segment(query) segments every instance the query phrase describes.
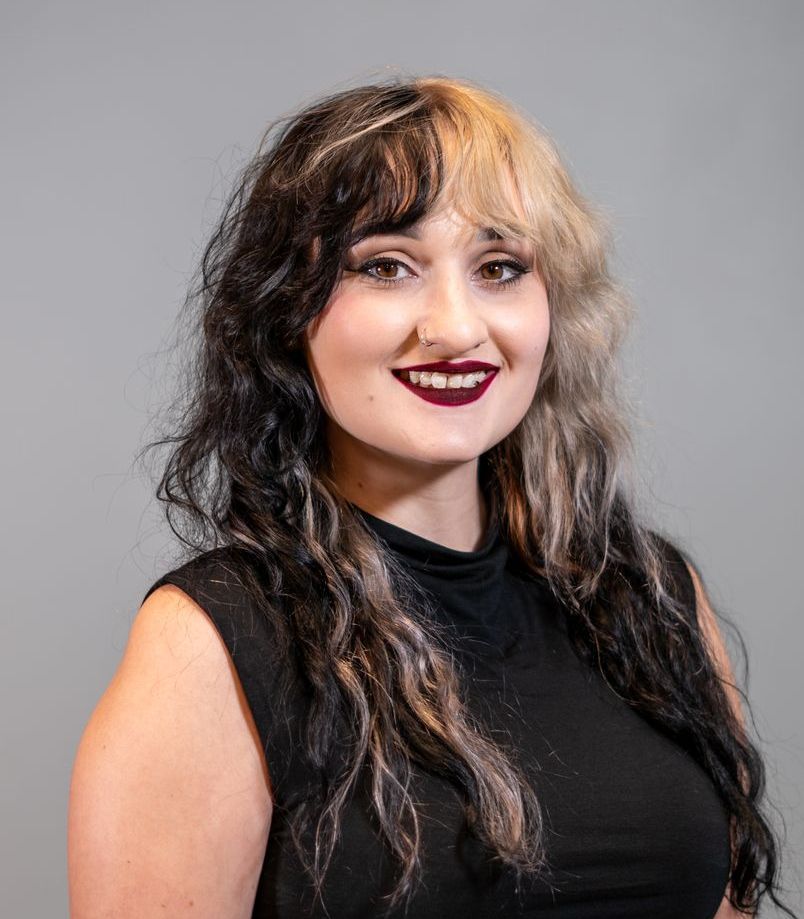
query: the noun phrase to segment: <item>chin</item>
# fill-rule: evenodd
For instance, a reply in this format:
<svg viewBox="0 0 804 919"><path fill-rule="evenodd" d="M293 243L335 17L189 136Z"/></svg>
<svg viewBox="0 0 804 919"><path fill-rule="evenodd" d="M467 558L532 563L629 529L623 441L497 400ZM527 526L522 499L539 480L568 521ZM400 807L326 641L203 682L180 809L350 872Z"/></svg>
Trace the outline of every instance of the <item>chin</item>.
<svg viewBox="0 0 804 919"><path fill-rule="evenodd" d="M410 461L417 461L423 464L438 466L448 466L459 465L473 462L478 460L483 451L475 449L467 450L447 450L442 449L438 450L426 451L414 456L409 456Z"/></svg>

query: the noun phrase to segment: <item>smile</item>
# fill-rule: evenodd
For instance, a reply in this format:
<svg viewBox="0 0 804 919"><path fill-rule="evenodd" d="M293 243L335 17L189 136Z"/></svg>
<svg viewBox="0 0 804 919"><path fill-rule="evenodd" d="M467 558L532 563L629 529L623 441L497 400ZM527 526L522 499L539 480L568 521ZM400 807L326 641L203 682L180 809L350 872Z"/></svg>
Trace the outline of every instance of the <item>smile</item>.
<svg viewBox="0 0 804 919"><path fill-rule="evenodd" d="M404 371L398 371L393 374L401 384L423 400L440 405L455 406L467 404L478 400L488 389L497 374L496 370L459 375L436 373L429 374ZM411 379L411 375L415 376L415 381Z"/></svg>

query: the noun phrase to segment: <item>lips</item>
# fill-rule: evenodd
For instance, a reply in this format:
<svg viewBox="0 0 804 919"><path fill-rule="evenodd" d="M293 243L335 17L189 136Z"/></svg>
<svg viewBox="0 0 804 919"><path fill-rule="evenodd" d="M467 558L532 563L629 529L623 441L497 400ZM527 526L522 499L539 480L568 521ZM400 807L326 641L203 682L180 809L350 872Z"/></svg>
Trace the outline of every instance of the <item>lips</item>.
<svg viewBox="0 0 804 919"><path fill-rule="evenodd" d="M394 374L399 382L424 401L444 406L458 406L474 402L481 398L497 376L497 372L489 372L487 378L473 388L463 389L422 387L400 377L398 372Z"/></svg>
<svg viewBox="0 0 804 919"><path fill-rule="evenodd" d="M412 371L440 372L444 373L461 374L484 370L492 371L499 369L496 365L485 362L466 360L468 361L454 362L441 361L398 368L393 368L393 373L398 374L401 370Z"/></svg>

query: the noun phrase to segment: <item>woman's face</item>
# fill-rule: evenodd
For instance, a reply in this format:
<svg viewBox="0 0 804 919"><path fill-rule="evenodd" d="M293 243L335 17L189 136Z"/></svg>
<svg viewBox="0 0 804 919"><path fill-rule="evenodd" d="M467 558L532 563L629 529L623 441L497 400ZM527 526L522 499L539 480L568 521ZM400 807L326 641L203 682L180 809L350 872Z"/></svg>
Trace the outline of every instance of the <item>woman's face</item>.
<svg viewBox="0 0 804 919"><path fill-rule="evenodd" d="M429 216L415 226L411 234L366 237L346 253L344 275L325 308L304 332L307 361L327 417L328 439L337 470L339 456L353 470L363 462L375 465L384 461L413 472L428 467L475 463L480 455L505 438L522 419L534 396L550 331L547 291L533 260L531 245L527 240L493 239L450 210ZM491 375L475 387L454 388L473 380L430 377L430 389L399 378L399 370L439 362L479 362L492 366ZM443 396L457 397L457 404L430 401ZM426 347L418 338L423 329L432 346Z"/></svg>

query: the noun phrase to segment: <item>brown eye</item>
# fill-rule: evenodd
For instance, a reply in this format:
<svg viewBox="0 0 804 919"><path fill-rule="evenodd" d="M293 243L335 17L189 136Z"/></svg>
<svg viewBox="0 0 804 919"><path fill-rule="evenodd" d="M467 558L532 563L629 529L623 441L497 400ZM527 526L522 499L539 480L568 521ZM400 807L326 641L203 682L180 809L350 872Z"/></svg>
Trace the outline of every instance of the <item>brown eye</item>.
<svg viewBox="0 0 804 919"><path fill-rule="evenodd" d="M490 262L483 265L481 271L491 271L491 276L487 275L485 279L488 280L500 280L503 274L504 267L501 262Z"/></svg>
<svg viewBox="0 0 804 919"><path fill-rule="evenodd" d="M373 267L378 273L377 277L389 279L396 277L396 273L399 267L397 263L390 261L380 261L375 263Z"/></svg>
<svg viewBox="0 0 804 919"><path fill-rule="evenodd" d="M399 275L399 269L404 269L408 274L410 270L401 262L396 259L390 258L375 258L368 261L355 270L359 273L364 274L381 284L392 285L400 283L406 279L406 275Z"/></svg>
<svg viewBox="0 0 804 919"><path fill-rule="evenodd" d="M500 289L506 288L519 282L524 274L530 270L515 260L503 259L486 262L480 269L481 272L490 272L492 276L486 276L482 279L493 288ZM506 271L512 272L509 276L504 276Z"/></svg>

